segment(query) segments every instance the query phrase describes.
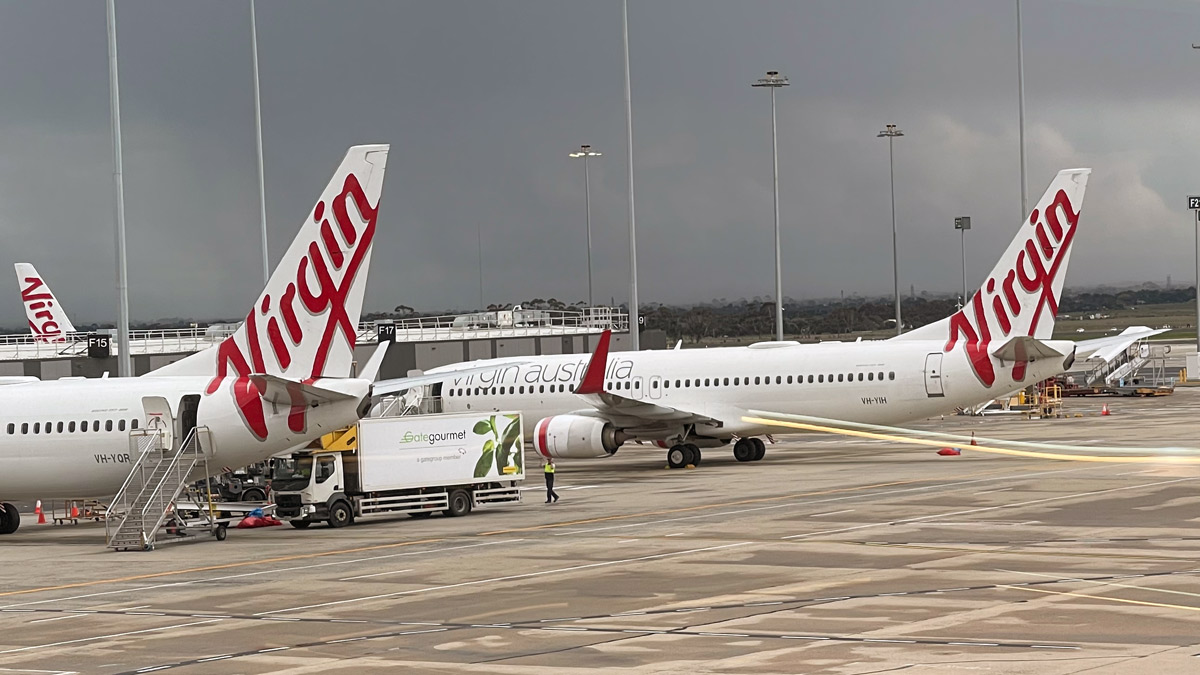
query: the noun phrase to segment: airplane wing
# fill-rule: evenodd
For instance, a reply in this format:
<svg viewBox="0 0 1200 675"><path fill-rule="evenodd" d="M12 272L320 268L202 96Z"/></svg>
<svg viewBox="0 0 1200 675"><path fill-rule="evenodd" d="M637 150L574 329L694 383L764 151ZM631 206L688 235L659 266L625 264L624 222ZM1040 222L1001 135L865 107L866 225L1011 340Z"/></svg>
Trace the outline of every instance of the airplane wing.
<svg viewBox="0 0 1200 675"><path fill-rule="evenodd" d="M472 374L497 370L527 363L527 361L506 361L502 363L449 370L438 373L430 373L377 381L372 387L372 397L378 397L401 392L418 387L444 382L448 380Z"/></svg>
<svg viewBox="0 0 1200 675"><path fill-rule="evenodd" d="M1082 359L1110 361L1136 342L1168 331L1171 329L1154 329L1144 326L1132 326L1127 328L1121 333L1115 336L1086 340L1077 342L1077 356Z"/></svg>
<svg viewBox="0 0 1200 675"><path fill-rule="evenodd" d="M640 429L649 429L690 424L711 424L720 426L720 421L706 415L691 411L630 398L604 390L604 380L611 337L611 331L606 330L601 336L596 349L589 362L576 393L600 415L628 431L635 433Z"/></svg>

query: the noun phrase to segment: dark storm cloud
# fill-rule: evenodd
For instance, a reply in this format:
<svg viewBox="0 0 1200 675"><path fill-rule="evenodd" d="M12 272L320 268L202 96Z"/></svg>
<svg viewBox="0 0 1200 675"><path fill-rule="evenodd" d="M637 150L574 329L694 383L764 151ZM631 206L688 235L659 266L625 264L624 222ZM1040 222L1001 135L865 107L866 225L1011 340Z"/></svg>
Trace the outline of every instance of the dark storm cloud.
<svg viewBox="0 0 1200 675"><path fill-rule="evenodd" d="M769 295L773 287L768 95L748 85L771 67L788 74L793 86L779 92L780 181L786 294L805 297L890 291L891 255L886 143L874 135L888 121L908 134L895 142L901 285L949 293L960 285L953 216L971 214L969 282L981 279L1011 237L1020 216L1017 148L1014 2L999 1L807 2L630 1L641 298L647 302ZM366 307L473 307L478 301L477 233L483 232L485 301L517 301L534 296L574 301L586 297L582 167L565 154L586 141L605 154L591 164L597 299L628 297L620 2L305 2L260 0L258 9L271 259L276 261L347 146L367 141L393 144ZM1030 200L1037 199L1057 168L1095 167L1068 285L1190 277L1192 229L1181 199L1194 185L1198 109L1193 84L1200 75L1200 11L1191 2L1024 1ZM239 316L261 285L247 3L117 1L133 318ZM0 5L0 222L6 260L34 262L80 322L110 320L115 313L110 146L103 2ZM0 295L0 323L20 322L15 286Z"/></svg>

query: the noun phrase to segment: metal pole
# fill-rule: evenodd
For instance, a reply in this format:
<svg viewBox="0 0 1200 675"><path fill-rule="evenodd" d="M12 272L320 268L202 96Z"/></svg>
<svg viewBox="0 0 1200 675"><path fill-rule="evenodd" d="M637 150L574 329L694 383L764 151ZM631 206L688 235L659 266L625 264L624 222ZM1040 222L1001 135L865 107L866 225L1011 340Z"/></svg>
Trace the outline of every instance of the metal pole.
<svg viewBox="0 0 1200 675"><path fill-rule="evenodd" d="M1200 210L1196 210L1196 264L1197 314L1197 321L1196 325L1197 331L1197 344L1198 354L1200 354ZM1192 376L1192 379L1197 379L1200 374Z"/></svg>
<svg viewBox="0 0 1200 675"><path fill-rule="evenodd" d="M962 306L965 306L966 300L966 291L967 289L965 273L965 229L960 229L961 241L962 278L962 289L961 302Z"/></svg>
<svg viewBox="0 0 1200 675"><path fill-rule="evenodd" d="M630 252L631 292L629 310L630 332L632 350L638 351L640 342L637 280L636 237L634 187L633 140L630 67L628 21L628 0L623 0L622 6L624 59L625 97L627 136L629 241Z"/></svg>
<svg viewBox="0 0 1200 675"><path fill-rule="evenodd" d="M253 67L253 79L256 140L258 171L258 183L260 202L260 220L263 273L264 285L269 281L270 273L267 230L265 196L265 187L260 94L258 58L255 1L250 0L250 14L252 35L251 40Z"/></svg>
<svg viewBox="0 0 1200 675"><path fill-rule="evenodd" d="M781 247L779 208L779 193L776 113L775 100L775 87L770 87L771 103L773 160L774 227L775 249L775 276L776 310L775 314L776 326L776 341L783 341L783 305L781 271Z"/></svg>
<svg viewBox="0 0 1200 675"><path fill-rule="evenodd" d="M477 233L478 255L479 270L478 274L479 278L479 301L480 311L486 311L486 306L484 302L483 264L482 231L481 220L477 225Z"/></svg>
<svg viewBox="0 0 1200 675"><path fill-rule="evenodd" d="M893 136L888 136L889 150L889 169L891 189L891 208L893 243L893 260L895 315L897 335L901 334L903 326L901 316L901 302L899 294L898 273L897 234L895 212L894 171L893 150Z"/></svg>
<svg viewBox="0 0 1200 675"><path fill-rule="evenodd" d="M1030 213L1027 204L1027 180L1026 175L1027 169L1025 139L1025 112L1024 89L1023 48L1021 11L1021 0L1016 0L1017 48L1019 121L1019 141L1022 219L1028 217Z"/></svg>
<svg viewBox="0 0 1200 675"><path fill-rule="evenodd" d="M593 295L592 254L592 234L590 214L590 179L588 169L588 155L584 154L583 159L585 178L585 199L587 242L588 297L588 307L594 306Z"/></svg>
<svg viewBox="0 0 1200 675"><path fill-rule="evenodd" d="M107 0L107 21L110 91L110 104L114 161L114 185L116 193L116 220L117 290L119 300L117 374L122 377L132 376L131 357L129 350L129 316L124 199L123 194L123 169L121 143L115 6L114 0Z"/></svg>

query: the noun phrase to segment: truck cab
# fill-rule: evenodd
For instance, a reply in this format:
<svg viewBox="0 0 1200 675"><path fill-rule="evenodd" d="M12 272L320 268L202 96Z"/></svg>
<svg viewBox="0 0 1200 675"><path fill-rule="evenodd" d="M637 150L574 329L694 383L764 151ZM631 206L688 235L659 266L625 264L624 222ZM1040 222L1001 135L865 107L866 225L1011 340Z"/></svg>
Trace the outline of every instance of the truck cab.
<svg viewBox="0 0 1200 675"><path fill-rule="evenodd" d="M334 527L339 527L353 521L353 510L345 493L346 485L343 455L346 451L335 451L307 449L293 453L290 457L276 459L272 468L272 488L276 495L277 515L282 519L289 519L293 526L303 528L316 521L326 520Z"/></svg>

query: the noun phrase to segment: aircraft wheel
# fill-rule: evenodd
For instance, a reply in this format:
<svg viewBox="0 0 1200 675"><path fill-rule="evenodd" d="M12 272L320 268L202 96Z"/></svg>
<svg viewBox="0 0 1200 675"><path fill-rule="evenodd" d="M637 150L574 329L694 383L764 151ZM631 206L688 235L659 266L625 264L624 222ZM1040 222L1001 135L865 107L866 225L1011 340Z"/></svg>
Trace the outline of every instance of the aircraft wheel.
<svg viewBox="0 0 1200 675"><path fill-rule="evenodd" d="M667 456L668 466L673 469L683 468L687 465L691 454L686 445L678 444L671 447L668 451Z"/></svg>
<svg viewBox="0 0 1200 675"><path fill-rule="evenodd" d="M736 460L740 462L747 462L754 461L757 455L757 446L752 442L756 439L746 438L742 438L737 441L734 446L734 455Z"/></svg>
<svg viewBox="0 0 1200 675"><path fill-rule="evenodd" d="M0 535L5 534L12 534L18 530L20 523L20 514L16 507L10 503L3 503L0 507Z"/></svg>
<svg viewBox="0 0 1200 675"><path fill-rule="evenodd" d="M766 451L765 442L761 439L757 437L750 439L754 446L755 455L751 461L761 461L765 456Z"/></svg>
<svg viewBox="0 0 1200 675"><path fill-rule="evenodd" d="M688 450L690 454L689 464L693 466L699 466L702 459L700 448L696 445L688 442L685 446Z"/></svg>

